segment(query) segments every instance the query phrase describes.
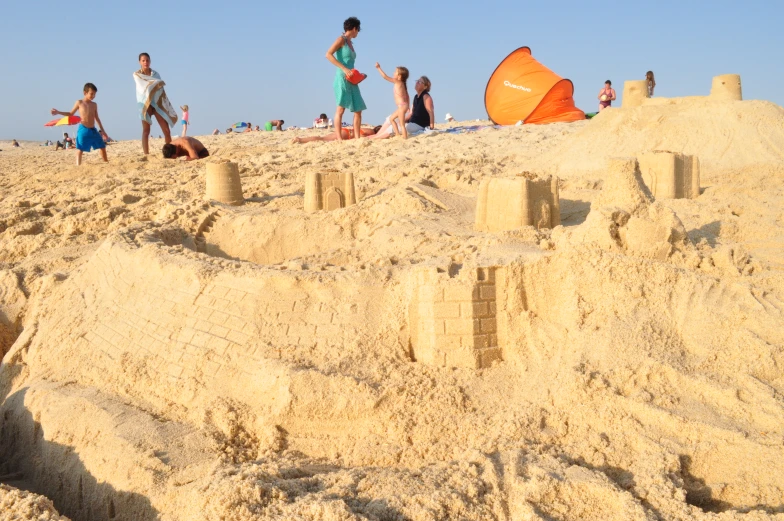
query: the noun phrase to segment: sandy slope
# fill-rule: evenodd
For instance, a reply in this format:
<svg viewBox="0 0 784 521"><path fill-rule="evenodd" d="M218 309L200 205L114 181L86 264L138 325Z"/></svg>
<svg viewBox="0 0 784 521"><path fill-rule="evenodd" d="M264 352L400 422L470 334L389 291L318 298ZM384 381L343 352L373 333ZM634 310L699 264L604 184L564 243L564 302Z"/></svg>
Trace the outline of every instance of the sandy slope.
<svg viewBox="0 0 784 521"><path fill-rule="evenodd" d="M72 519L414 519L765 519L784 516L784 315L784 110L765 102L710 102L698 99L603 113L593 121L373 142L289 144L290 133L266 133L202 138L214 156L239 162L247 205L234 209L204 203L204 164L140 157L138 141L110 146L108 165L89 154L83 167L72 166L73 155L28 146L0 155L0 348L5 355L0 373L0 474L17 473ZM444 368L413 361L403 334L413 268L435 266L459 279L478 266L503 266L500 312L508 334L502 360L487 369ZM563 228L490 234L473 231L473 212L479 180L526 171L560 175ZM651 200L630 161L613 161L654 147L701 155L704 191L696 200ZM291 342L279 325L260 316L291 291L306 294L308 320L356 316L336 330L334 343ZM302 188L307 171L353 170L359 204L334 213L304 214ZM179 349L194 317L190 305L205 302L243 324L242 350L207 344L204 353ZM201 228L214 257L188 249ZM661 242L645 230L665 230L668 238ZM432 189L428 198L411 186L416 182Z"/></svg>

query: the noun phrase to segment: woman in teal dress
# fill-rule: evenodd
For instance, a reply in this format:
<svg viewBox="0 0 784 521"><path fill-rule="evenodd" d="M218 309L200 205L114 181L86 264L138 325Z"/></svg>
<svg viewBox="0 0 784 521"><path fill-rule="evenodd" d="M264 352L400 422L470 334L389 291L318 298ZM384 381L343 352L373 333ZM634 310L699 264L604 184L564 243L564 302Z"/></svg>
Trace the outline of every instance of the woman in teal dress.
<svg viewBox="0 0 784 521"><path fill-rule="evenodd" d="M337 106L334 121L337 139L342 141L343 137L341 131L343 116L346 109L354 113L353 125L354 129L354 136L361 137L361 112L367 108L363 100L358 86L348 81L355 63L356 55L352 41L358 34L360 30L360 21L355 17L351 17L344 21L344 33L338 37L326 53L326 58L338 68L333 84Z"/></svg>

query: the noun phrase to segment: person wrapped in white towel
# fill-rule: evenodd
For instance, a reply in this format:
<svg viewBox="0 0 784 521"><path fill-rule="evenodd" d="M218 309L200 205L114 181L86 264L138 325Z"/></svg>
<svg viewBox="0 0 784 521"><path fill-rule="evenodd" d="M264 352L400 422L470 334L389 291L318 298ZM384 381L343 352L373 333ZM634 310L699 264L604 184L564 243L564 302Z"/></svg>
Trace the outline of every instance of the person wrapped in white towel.
<svg viewBox="0 0 784 521"><path fill-rule="evenodd" d="M151 59L149 53L141 53L139 56L140 70L134 72L134 77L136 88L137 105L142 123L142 145L144 154L149 155L149 147L148 143L153 115L162 129L167 144L172 142L170 128L177 123L179 117L169 101L164 89L165 83L157 72L150 68Z"/></svg>

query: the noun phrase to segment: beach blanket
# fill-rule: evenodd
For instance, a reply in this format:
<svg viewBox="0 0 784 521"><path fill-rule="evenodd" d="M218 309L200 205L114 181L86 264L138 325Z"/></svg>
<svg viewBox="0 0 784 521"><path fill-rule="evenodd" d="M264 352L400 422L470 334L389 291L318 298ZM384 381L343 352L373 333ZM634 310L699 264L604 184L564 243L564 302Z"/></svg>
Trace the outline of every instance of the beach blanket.
<svg viewBox="0 0 784 521"><path fill-rule="evenodd" d="M178 122L178 116L176 112L169 101L164 89L165 83L156 71L152 71L152 75L146 75L139 71L134 72L134 78L136 86L136 93L137 105L140 112L140 118L146 122L151 123L151 119L148 110L150 106L167 121L171 128Z"/></svg>
<svg viewBox="0 0 784 521"><path fill-rule="evenodd" d="M487 129L497 129L502 127L498 125L474 125L472 126L466 126L454 127L443 129L439 129L440 132L448 133L453 134L458 134L474 132Z"/></svg>

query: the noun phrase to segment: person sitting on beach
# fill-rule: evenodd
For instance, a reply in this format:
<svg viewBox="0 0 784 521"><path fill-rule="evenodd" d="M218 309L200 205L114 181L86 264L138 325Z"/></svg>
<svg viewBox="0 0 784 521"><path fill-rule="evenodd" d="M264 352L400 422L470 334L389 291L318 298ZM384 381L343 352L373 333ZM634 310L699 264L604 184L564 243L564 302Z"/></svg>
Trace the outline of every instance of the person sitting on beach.
<svg viewBox="0 0 784 521"><path fill-rule="evenodd" d="M604 88L600 92L598 96L599 102L599 111L601 111L605 108L610 107L612 101L616 100L616 94L615 90L611 86L612 84L610 80L606 80Z"/></svg>
<svg viewBox="0 0 784 521"><path fill-rule="evenodd" d="M335 133L331 133L325 136L314 136L302 138L296 137L292 139L291 143L305 143L317 141L334 141L339 139ZM368 137L373 136L379 132L382 127L381 125L371 128L361 128L361 137ZM343 140L352 139L354 136L354 128L342 128L341 131Z"/></svg>
<svg viewBox="0 0 784 521"><path fill-rule="evenodd" d="M265 124L265 129L266 131L270 131L275 130L282 131L282 127L284 124L284 120L270 120L272 121L267 121Z"/></svg>
<svg viewBox="0 0 784 521"><path fill-rule="evenodd" d="M17 148L15 147L20 147L19 142L18 144L17 140L13 139L12 142L12 147Z"/></svg>
<svg viewBox="0 0 784 521"><path fill-rule="evenodd" d="M318 118L314 120L313 128L322 129L326 129L330 127L328 116L323 112Z"/></svg>
<svg viewBox="0 0 784 521"><path fill-rule="evenodd" d="M256 131L254 132L260 131L260 127L257 125L256 125L253 130Z"/></svg>
<svg viewBox="0 0 784 521"><path fill-rule="evenodd" d="M216 128L215 128L212 133L212 135L218 135L220 134L220 130Z"/></svg>
<svg viewBox="0 0 784 521"><path fill-rule="evenodd" d="M233 132L233 129L231 127L226 129L226 134L229 134Z"/></svg>
<svg viewBox="0 0 784 521"><path fill-rule="evenodd" d="M409 135L415 135L425 130L426 128L435 129L435 113L433 100L430 94L431 82L427 76L421 76L415 83L415 89L417 93L412 102L412 109L406 117L406 130ZM370 137L370 139L386 139L395 135L388 117L376 135Z"/></svg>
<svg viewBox="0 0 784 521"><path fill-rule="evenodd" d="M170 143L164 144L162 148L163 157L167 159L175 159L179 157L186 157L188 161L202 159L209 156L209 152L199 140L191 137L180 137L175 139Z"/></svg>
<svg viewBox="0 0 784 521"><path fill-rule="evenodd" d="M243 133L247 132L251 132L253 131L253 127L251 122L247 122L247 126L242 131Z"/></svg>
<svg viewBox="0 0 784 521"><path fill-rule="evenodd" d="M73 138L69 137L68 133L63 133L63 142L57 141L55 146L55 150L71 148L75 145Z"/></svg>

